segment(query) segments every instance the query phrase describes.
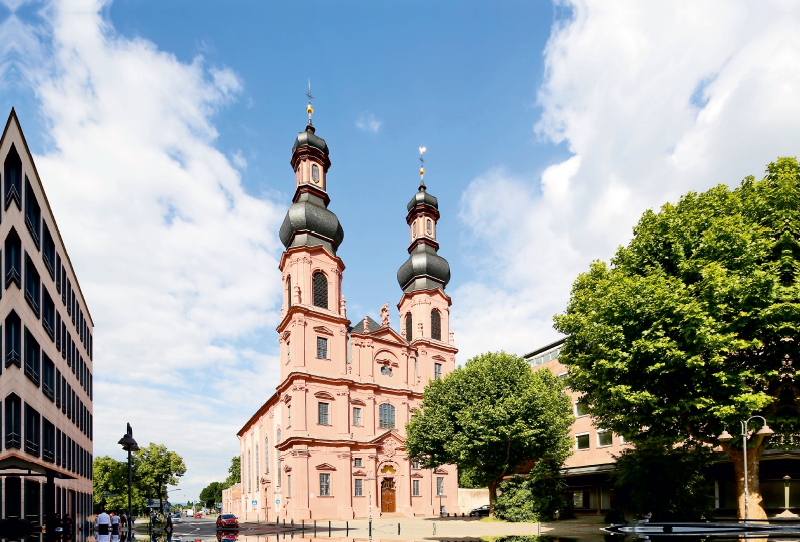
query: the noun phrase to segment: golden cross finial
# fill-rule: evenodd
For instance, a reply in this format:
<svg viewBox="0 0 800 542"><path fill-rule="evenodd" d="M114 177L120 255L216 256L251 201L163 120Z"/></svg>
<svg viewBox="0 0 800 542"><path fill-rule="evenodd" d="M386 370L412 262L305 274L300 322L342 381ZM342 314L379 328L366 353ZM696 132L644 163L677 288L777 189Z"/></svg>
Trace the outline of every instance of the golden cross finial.
<svg viewBox="0 0 800 542"><path fill-rule="evenodd" d="M313 97L311 93L311 88L310 79L308 79L308 92L305 94L308 98L307 112L308 114L308 124L312 126L312 115L314 110L311 104Z"/></svg>
<svg viewBox="0 0 800 542"><path fill-rule="evenodd" d="M423 156L426 151L426 147L423 146L419 148L420 155L419 158L421 165L419 170L420 176L420 187L424 187L424 176L425 172L424 165L424 156Z"/></svg>

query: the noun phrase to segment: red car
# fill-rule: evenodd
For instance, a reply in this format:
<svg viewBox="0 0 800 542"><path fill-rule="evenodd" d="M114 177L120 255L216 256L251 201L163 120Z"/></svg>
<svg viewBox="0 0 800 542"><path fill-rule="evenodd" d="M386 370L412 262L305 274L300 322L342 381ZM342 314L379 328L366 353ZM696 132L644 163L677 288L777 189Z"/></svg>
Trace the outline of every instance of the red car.
<svg viewBox="0 0 800 542"><path fill-rule="evenodd" d="M218 529L233 528L238 528L239 526L238 520L235 515L231 514L222 514L217 518L216 525Z"/></svg>
<svg viewBox="0 0 800 542"><path fill-rule="evenodd" d="M202 513L196 513L194 516L195 519L202 519L203 516Z"/></svg>

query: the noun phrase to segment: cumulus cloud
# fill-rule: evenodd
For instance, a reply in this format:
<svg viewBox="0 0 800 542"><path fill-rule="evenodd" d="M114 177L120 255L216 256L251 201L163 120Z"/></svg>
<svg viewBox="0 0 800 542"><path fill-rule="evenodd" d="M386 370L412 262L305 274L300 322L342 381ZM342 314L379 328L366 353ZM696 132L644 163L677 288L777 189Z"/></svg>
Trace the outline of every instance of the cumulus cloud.
<svg viewBox="0 0 800 542"><path fill-rule="evenodd" d="M564 143L574 156L544 170L540 177L520 178L507 171L495 170L474 180L463 194L461 215L473 244L482 248L483 259L474 263L483 272L480 279L463 285L454 295L460 306L453 316L464 358L484 350L502 348L522 354L557 337L550 318L566 306L571 282L594 258L608 259L619 245L627 242L642 211L676 199L687 190L703 190L719 183L734 185L747 174L762 175L766 164L780 155L798 155L800 124L800 8L794 3L729 1L650 3L577 0L569 3L570 19L556 22L545 50L546 74L537 98L543 113L533 129L544 142Z"/></svg>
<svg viewBox="0 0 800 542"><path fill-rule="evenodd" d="M376 119L373 113L367 111L361 114L360 114L356 121L356 127L364 131L372 133L377 133L379 129L382 124L382 121Z"/></svg>
<svg viewBox="0 0 800 542"><path fill-rule="evenodd" d="M67 0L46 5L43 28L26 28L12 15L0 29L0 35L13 35L19 44L34 39L44 53L37 65L14 64L31 80L49 130L51 149L34 158L95 323L95 455L121 455L115 443L130 420L140 443L161 442L185 456L189 468L182 498L194 498L206 482L224 477L231 456L238 454L235 432L277 384L277 361L269 354L249 347L264 329L277 323L280 282L277 259L282 248L276 235L284 210L268 199L252 197L243 190L239 170L248 167L240 152L229 158L215 147L216 133L210 116L236 98L243 85L237 74L225 67L207 65L202 55L184 63L145 40L121 38L101 15L105 2L97 0Z"/></svg>

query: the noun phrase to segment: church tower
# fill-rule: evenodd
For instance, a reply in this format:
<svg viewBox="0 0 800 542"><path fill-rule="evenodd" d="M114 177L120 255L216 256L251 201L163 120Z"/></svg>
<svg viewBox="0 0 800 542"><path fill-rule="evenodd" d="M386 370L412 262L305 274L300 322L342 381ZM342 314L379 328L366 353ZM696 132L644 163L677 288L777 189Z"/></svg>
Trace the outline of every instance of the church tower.
<svg viewBox="0 0 800 542"><path fill-rule="evenodd" d="M397 279L403 293L398 305L402 335L418 352L419 378L423 384L455 369L455 354L457 350L453 345L453 335L450 331L449 319L451 300L444 291L450 279L450 269L447 260L438 255L437 224L440 217L437 198L428 193L424 181L424 165L419 169L420 181L418 191L407 205L408 213L406 219L410 232L409 258L398 270Z"/></svg>

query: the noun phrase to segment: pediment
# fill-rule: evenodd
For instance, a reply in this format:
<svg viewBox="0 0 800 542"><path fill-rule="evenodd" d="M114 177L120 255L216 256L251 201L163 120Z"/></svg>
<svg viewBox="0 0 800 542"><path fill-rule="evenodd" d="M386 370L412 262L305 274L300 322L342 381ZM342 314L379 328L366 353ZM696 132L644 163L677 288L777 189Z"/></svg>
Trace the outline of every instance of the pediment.
<svg viewBox="0 0 800 542"><path fill-rule="evenodd" d="M371 444L384 444L386 441L391 440L403 445L405 440L399 435L396 430L392 429L387 431L368 442Z"/></svg>
<svg viewBox="0 0 800 542"><path fill-rule="evenodd" d="M328 463L324 463L317 465L315 468L318 470L327 470L334 471L336 470L334 466Z"/></svg>
<svg viewBox="0 0 800 542"><path fill-rule="evenodd" d="M448 471L444 469L440 468L433 469L435 474L448 474Z"/></svg>
<svg viewBox="0 0 800 542"><path fill-rule="evenodd" d="M318 398L322 398L331 400L335 400L335 399L330 393L323 391L319 391L314 394L314 396Z"/></svg>
<svg viewBox="0 0 800 542"><path fill-rule="evenodd" d="M371 335L376 338L393 342L404 345L405 346L407 344L405 340L402 336L398 334L395 330L390 327L386 326L382 326L377 329L373 331Z"/></svg>
<svg viewBox="0 0 800 542"><path fill-rule="evenodd" d="M366 472L365 472L362 470L358 470L353 472L353 476L366 476Z"/></svg>
<svg viewBox="0 0 800 542"><path fill-rule="evenodd" d="M423 475L420 474L415 472L416 473L411 474L410 478L423 478Z"/></svg>
<svg viewBox="0 0 800 542"><path fill-rule="evenodd" d="M355 398L357 399L351 399L351 404L363 406L366 406L365 402L363 400L359 399Z"/></svg>
<svg viewBox="0 0 800 542"><path fill-rule="evenodd" d="M437 354L437 355L432 356L432 359L445 362L448 360L442 356Z"/></svg>
<svg viewBox="0 0 800 542"><path fill-rule="evenodd" d="M331 330L324 326L317 326L313 328L314 331L318 333L330 335L331 335L332 337L333 333Z"/></svg>

